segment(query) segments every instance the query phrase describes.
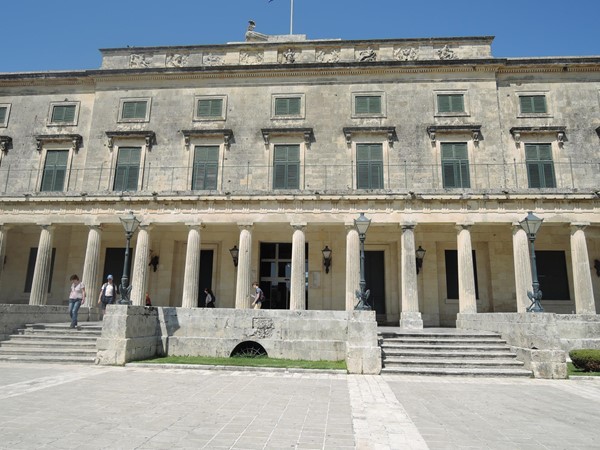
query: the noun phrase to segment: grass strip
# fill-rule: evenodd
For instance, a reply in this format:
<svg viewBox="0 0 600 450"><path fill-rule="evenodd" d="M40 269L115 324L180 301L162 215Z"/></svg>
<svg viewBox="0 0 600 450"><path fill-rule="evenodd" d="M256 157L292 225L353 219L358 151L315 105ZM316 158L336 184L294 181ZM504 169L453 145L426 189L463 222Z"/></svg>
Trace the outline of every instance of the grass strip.
<svg viewBox="0 0 600 450"><path fill-rule="evenodd" d="M236 366L264 367L285 368L321 369L338 370L347 370L346 361L327 361L323 360L319 361L294 360L284 359L277 359L265 357L231 357L227 358L217 357L187 356L170 356L150 359L136 362L142 363L161 364L180 364L213 365Z"/></svg>
<svg viewBox="0 0 600 450"><path fill-rule="evenodd" d="M570 362L567 363L568 367L568 375L571 376L600 376L600 372L586 372L582 370L577 368Z"/></svg>

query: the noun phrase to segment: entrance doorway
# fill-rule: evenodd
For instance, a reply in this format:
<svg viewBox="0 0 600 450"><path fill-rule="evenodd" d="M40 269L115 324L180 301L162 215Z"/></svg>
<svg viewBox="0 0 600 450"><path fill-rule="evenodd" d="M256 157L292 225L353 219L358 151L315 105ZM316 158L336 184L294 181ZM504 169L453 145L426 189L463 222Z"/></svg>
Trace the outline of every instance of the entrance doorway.
<svg viewBox="0 0 600 450"><path fill-rule="evenodd" d="M259 284L266 297L266 301L262 303L262 308L269 309L289 309L290 303L290 285L292 250L292 243L261 243L260 248L260 275ZM308 310L307 285L308 259L305 259L305 306ZM305 243L305 258L308 258L308 243Z"/></svg>
<svg viewBox="0 0 600 450"><path fill-rule="evenodd" d="M214 250L201 250L200 255L200 265L199 282L198 305L200 307L205 307L206 294L204 293L204 289L208 287L208 288L212 289L213 260L214 254Z"/></svg>
<svg viewBox="0 0 600 450"><path fill-rule="evenodd" d="M376 312L378 322L381 321L385 321L386 312L385 297L385 282L384 259L384 251L365 251L365 275L366 287L370 292L370 296L368 300L371 305Z"/></svg>
<svg viewBox="0 0 600 450"><path fill-rule="evenodd" d="M102 284L106 282L106 279L109 274L113 275L113 282L116 287L117 291L119 291L121 283L121 279L123 274L124 260L125 248L106 248L105 259L102 280ZM129 253L129 271L128 275L130 286L131 284L131 274L133 263L133 255L131 247Z"/></svg>

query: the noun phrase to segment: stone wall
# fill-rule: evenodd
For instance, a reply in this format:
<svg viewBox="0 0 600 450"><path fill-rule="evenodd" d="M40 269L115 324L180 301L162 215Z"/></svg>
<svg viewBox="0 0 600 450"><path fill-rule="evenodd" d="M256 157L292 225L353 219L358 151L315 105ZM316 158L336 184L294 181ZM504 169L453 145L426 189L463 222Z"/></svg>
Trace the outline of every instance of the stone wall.
<svg viewBox="0 0 600 450"><path fill-rule="evenodd" d="M378 374L381 369L381 355L377 340L377 326L374 313L337 311L240 310L228 309L150 308L116 305L110 305L104 323L102 338L98 342L98 363L103 364L124 364L130 361L145 359L156 355L229 357L237 345L243 342L254 342L260 344L271 358L315 360L346 360L349 373L361 373Z"/></svg>
<svg viewBox="0 0 600 450"><path fill-rule="evenodd" d="M48 323L69 322L68 307L55 305L31 305L9 304L0 304L0 340L6 339L19 328L31 323Z"/></svg>

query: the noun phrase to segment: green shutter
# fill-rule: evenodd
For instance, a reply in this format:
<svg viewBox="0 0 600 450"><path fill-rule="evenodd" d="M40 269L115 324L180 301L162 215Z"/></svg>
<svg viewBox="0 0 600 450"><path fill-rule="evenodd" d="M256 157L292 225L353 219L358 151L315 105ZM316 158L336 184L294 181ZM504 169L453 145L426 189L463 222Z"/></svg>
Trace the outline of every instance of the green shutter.
<svg viewBox="0 0 600 450"><path fill-rule="evenodd" d="M438 112L441 113L446 113L451 112L451 108L450 97L449 95L439 95L437 96L438 102Z"/></svg>
<svg viewBox="0 0 600 450"><path fill-rule="evenodd" d="M273 183L273 189L299 189L300 165L299 155L300 153L300 145L276 145L274 149Z"/></svg>
<svg viewBox="0 0 600 450"><path fill-rule="evenodd" d="M542 114L547 113L547 109L546 100L545 96L541 95L534 96L520 96L521 114Z"/></svg>
<svg viewBox="0 0 600 450"><path fill-rule="evenodd" d="M201 99L198 101L197 114L200 117L222 117L223 99Z"/></svg>
<svg viewBox="0 0 600 450"><path fill-rule="evenodd" d="M528 183L530 188L556 188L556 182L552 154L551 144L525 144L525 149L526 163L528 178Z"/></svg>
<svg viewBox="0 0 600 450"><path fill-rule="evenodd" d="M357 189L383 189L383 149L381 144L357 144Z"/></svg>
<svg viewBox="0 0 600 450"><path fill-rule="evenodd" d="M382 111L381 96L355 96L355 115L368 114L381 114Z"/></svg>
<svg viewBox="0 0 600 450"><path fill-rule="evenodd" d="M0 107L0 124L3 124L6 120L7 107Z"/></svg>
<svg viewBox="0 0 600 450"><path fill-rule="evenodd" d="M41 191L46 192L59 192L64 190L67 168L67 164L69 152L68 150L53 150L46 152L46 159L42 178Z"/></svg>
<svg viewBox="0 0 600 450"><path fill-rule="evenodd" d="M464 112L464 94L441 94L437 96L438 102L438 113L457 113Z"/></svg>
<svg viewBox="0 0 600 450"><path fill-rule="evenodd" d="M194 154L194 163L192 179L192 190L217 190L218 169L219 151L219 146L196 146Z"/></svg>
<svg viewBox="0 0 600 450"><path fill-rule="evenodd" d="M51 121L53 123L70 123L74 122L75 118L75 113L76 105L57 105L53 107Z"/></svg>
<svg viewBox="0 0 600 450"><path fill-rule="evenodd" d="M125 119L145 119L146 117L147 101L128 101L123 103L122 118Z"/></svg>
<svg viewBox="0 0 600 450"><path fill-rule="evenodd" d="M301 115L301 97L287 97L285 98L275 98L275 116L292 115Z"/></svg>
<svg viewBox="0 0 600 450"><path fill-rule="evenodd" d="M114 188L115 191L137 191L140 168L141 152L141 148L137 147L121 147L119 151L116 170Z"/></svg>
<svg viewBox="0 0 600 450"><path fill-rule="evenodd" d="M441 143L442 174L443 188L470 188L470 179L467 143Z"/></svg>

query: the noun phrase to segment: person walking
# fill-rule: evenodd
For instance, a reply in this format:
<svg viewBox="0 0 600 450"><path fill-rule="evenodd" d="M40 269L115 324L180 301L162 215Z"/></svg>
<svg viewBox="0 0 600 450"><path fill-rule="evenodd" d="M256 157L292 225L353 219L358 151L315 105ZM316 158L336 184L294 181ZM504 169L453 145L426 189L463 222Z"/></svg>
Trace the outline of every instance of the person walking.
<svg viewBox="0 0 600 450"><path fill-rule="evenodd" d="M116 291L115 287L113 283L113 276L108 274L107 278L107 282L103 284L99 295L98 304L101 305L102 315L102 319L105 315L106 305L115 303L115 295Z"/></svg>
<svg viewBox="0 0 600 450"><path fill-rule="evenodd" d="M71 284L69 298L69 314L71 321L70 328L74 328L78 329L78 312L80 308L85 302L86 295L85 288L84 284L80 281L78 275L74 274L70 277Z"/></svg>
<svg viewBox="0 0 600 450"><path fill-rule="evenodd" d="M206 288L205 287L204 292L206 294L205 303L205 307L210 308L215 308L215 304L216 298L214 294L210 288Z"/></svg>
<svg viewBox="0 0 600 450"><path fill-rule="evenodd" d="M254 301L252 302L252 306L256 309L261 309L265 296L262 290L259 286L258 282L254 282L251 286L255 289L255 293L253 297Z"/></svg>

